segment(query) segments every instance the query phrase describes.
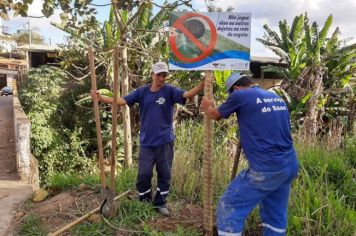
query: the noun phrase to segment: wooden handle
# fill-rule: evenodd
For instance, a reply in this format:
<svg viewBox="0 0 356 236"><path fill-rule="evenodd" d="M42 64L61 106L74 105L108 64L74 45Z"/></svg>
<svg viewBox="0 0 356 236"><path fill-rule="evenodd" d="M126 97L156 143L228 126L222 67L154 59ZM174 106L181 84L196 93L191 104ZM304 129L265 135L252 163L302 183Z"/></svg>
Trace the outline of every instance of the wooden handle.
<svg viewBox="0 0 356 236"><path fill-rule="evenodd" d="M110 186L111 190L115 193L115 186L116 156L116 150L117 144L116 140L117 136L117 110L118 90L119 62L119 46L114 47L114 68L113 89L113 97L112 118L112 142L111 163L111 173Z"/></svg>
<svg viewBox="0 0 356 236"><path fill-rule="evenodd" d="M100 175L102 187L102 193L104 193L106 188L106 181L104 165L103 147L102 143L102 139L100 121L99 107L98 100L94 99L93 100L95 117L96 129L97 139L98 145L99 165L100 171ZM89 59L91 76L91 80L92 90L95 91L97 90L96 78L94 60L94 51L92 47L89 47Z"/></svg>
<svg viewBox="0 0 356 236"><path fill-rule="evenodd" d="M49 233L48 236L56 236L66 231L72 227L76 225L84 220L95 213L100 210L100 207L98 207L93 210L89 212L81 217L70 223L66 225L60 229L52 233ZM131 191L129 190L119 195L114 198L115 201L122 197L126 195Z"/></svg>
<svg viewBox="0 0 356 236"><path fill-rule="evenodd" d="M239 141L237 145L237 148L234 160L234 162L231 174L231 179L230 181L234 180L234 179L236 176L237 171L238 167L241 154L241 149L242 149L241 145L241 141Z"/></svg>

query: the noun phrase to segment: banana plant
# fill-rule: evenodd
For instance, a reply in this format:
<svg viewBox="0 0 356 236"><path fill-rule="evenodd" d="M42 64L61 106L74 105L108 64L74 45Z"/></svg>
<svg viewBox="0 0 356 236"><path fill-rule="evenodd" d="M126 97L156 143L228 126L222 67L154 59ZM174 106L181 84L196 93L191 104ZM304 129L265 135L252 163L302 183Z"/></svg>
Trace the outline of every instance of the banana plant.
<svg viewBox="0 0 356 236"><path fill-rule="evenodd" d="M279 33L272 30L265 24L264 28L266 32L264 39L256 39L259 41L289 64L289 68L283 68L276 66L267 66L263 68L266 71L278 74L282 79L281 87L277 88L287 93L290 98L289 108L291 109L292 117L295 121L304 120L304 133L316 135L323 125L320 121L324 119L323 117L335 117L341 114L341 110L347 113L347 109L335 106L335 93L342 100L345 98L348 101L353 100L351 95L344 92L350 87L352 75L355 67L355 45L347 45L338 39L339 29L337 28L329 39L327 36L333 19L331 14L327 19L320 31L318 24L314 22L310 25L307 13L294 18L291 28L285 20L279 22ZM336 105L345 106L345 102L340 100L336 104ZM300 122L295 126L300 128Z"/></svg>

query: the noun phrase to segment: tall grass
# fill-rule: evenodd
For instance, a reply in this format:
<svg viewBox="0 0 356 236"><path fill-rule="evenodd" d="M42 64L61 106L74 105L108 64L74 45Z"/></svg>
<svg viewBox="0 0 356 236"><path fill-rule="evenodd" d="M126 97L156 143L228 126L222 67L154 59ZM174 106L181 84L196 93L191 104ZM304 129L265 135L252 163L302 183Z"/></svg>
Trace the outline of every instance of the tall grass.
<svg viewBox="0 0 356 236"><path fill-rule="evenodd" d="M355 182L356 176L355 164L356 152L356 137L349 139L344 150L329 151L321 145L313 148L296 145L300 164L300 170L299 175L293 183L289 204L287 235L294 236L304 235L311 236L317 235L324 236L353 236L356 232L356 186ZM203 175L202 163L203 155L203 125L196 122L186 121L178 126L176 131L175 152L172 174L172 185L169 200L170 204L179 204L189 202L197 204L202 204ZM141 203L136 200L124 200L120 205L120 213L117 218L110 220L111 224L117 227L130 230L136 235L199 235L193 230L178 228L170 234L158 232L145 222L157 216L150 205ZM233 162L233 157L230 150L232 147L227 140L230 135L216 123L213 145L213 184L214 204L230 182L231 169ZM50 179L49 186L64 189L77 186L82 182L94 188L100 183L99 177L57 174ZM71 230L71 235L109 235L117 233L113 228L108 226L104 221L99 223L87 223L78 226ZM120 173L117 177L117 191L122 192L128 189L134 189L137 169L135 167ZM247 220L245 228L246 236L260 231L260 221L257 208ZM31 232L33 224L38 228L38 222L31 218L21 228L22 232ZM241 159L239 170L247 167L246 161Z"/></svg>
<svg viewBox="0 0 356 236"><path fill-rule="evenodd" d="M298 147L298 151L301 168L299 176L294 183L291 194L289 212L289 223L288 235L354 235L356 232L356 213L355 208L356 200L355 196L356 192L356 186L355 181L356 173L355 168L351 164L356 153L350 155L350 150L355 144L355 140L353 144L344 151L339 150L331 152L326 151L322 146L305 148L303 147Z"/></svg>
<svg viewBox="0 0 356 236"><path fill-rule="evenodd" d="M180 124L176 131L175 152L175 156L172 173L172 195L173 195L191 202L200 204L202 202L203 178L203 167L202 163L203 157L203 134L203 125L193 121L185 121ZM213 161L212 170L214 202L216 203L217 198L221 195L230 180L231 169L233 164L233 156L230 155L229 148L230 148L225 139L226 137L217 124L215 124L215 135L213 139ZM241 158L239 169L246 167L246 162Z"/></svg>

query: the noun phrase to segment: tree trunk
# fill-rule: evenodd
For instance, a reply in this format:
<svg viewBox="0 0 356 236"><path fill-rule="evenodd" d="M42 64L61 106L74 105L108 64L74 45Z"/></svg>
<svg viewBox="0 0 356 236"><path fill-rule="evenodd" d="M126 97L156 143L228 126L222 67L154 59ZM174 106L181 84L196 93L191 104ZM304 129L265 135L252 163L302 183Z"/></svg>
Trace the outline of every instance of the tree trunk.
<svg viewBox="0 0 356 236"><path fill-rule="evenodd" d="M124 164L126 168L132 165L132 144L131 131L130 112L130 108L126 105L122 107L123 122L124 128ZM129 78L128 73L127 54L127 50L126 46L122 46L124 47L120 47L120 53L122 61L122 96L126 96L128 93Z"/></svg>
<svg viewBox="0 0 356 236"><path fill-rule="evenodd" d="M318 133L320 126L319 122L318 124L319 112L318 106L320 99L320 95L323 91L323 71L321 66L316 66L312 69L308 81L307 79L307 84L306 88L313 94L309 100L307 105L308 107L308 111L304 117L304 121L299 136L302 140L301 141L307 142L312 141L310 142L315 142L317 133Z"/></svg>
<svg viewBox="0 0 356 236"><path fill-rule="evenodd" d="M343 134L344 129L344 125L342 121L342 119L340 116L330 122L329 126L329 130L327 134L326 141L327 144L326 147L329 150L333 150L337 149L341 145L343 138L342 134Z"/></svg>
<svg viewBox="0 0 356 236"><path fill-rule="evenodd" d="M350 98L350 104L349 102L350 111L348 115L348 117L347 132L348 132L352 135L354 133L355 129L354 130L354 125L356 118L356 96L352 96L354 97Z"/></svg>

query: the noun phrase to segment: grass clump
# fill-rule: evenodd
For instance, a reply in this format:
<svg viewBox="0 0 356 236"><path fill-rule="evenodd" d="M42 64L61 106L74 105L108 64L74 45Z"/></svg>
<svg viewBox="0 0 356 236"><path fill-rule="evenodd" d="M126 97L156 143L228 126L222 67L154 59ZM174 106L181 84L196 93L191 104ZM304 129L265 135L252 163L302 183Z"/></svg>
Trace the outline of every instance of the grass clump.
<svg viewBox="0 0 356 236"><path fill-rule="evenodd" d="M24 218L20 227L16 235L23 236L44 236L48 234L48 230L46 228L43 224L41 220L42 219L37 216L33 215L29 215Z"/></svg>

